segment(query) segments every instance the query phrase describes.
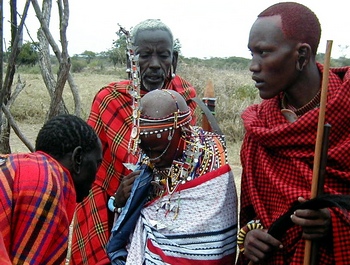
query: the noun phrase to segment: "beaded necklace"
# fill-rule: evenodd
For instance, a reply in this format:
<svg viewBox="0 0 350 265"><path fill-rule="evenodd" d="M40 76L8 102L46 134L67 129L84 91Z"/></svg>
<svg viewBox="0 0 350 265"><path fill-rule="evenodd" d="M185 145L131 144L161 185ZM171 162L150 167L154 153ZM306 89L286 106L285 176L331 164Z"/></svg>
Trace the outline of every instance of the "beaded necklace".
<svg viewBox="0 0 350 265"><path fill-rule="evenodd" d="M321 90L319 90L317 94L306 104L303 106L299 108L295 108L295 107L288 103L286 97L284 92L282 99L281 100L281 111L282 113L288 121L293 122L299 118L301 116L310 110L319 107L321 94Z"/></svg>
<svg viewBox="0 0 350 265"><path fill-rule="evenodd" d="M216 145L211 142L211 133L205 132L201 129L197 127L195 128L189 125L189 129L183 134L182 138L185 143L182 156L178 159L174 160L169 168L165 169L159 169L155 167L153 168L154 175L154 179L153 183L156 188L152 196L153 198L161 196L165 192L172 194L176 191L178 186L196 178L219 167L223 162L226 163L227 157L225 153L225 161L220 161L221 154Z"/></svg>
<svg viewBox="0 0 350 265"><path fill-rule="evenodd" d="M227 164L227 155L225 147L225 142L223 138L218 138L221 143L220 145L214 140L213 133L204 131L200 128L191 126L182 129L187 131L185 131L182 138L185 143L182 156L178 159L173 161L169 169L161 169L153 168L153 188L148 198L149 202L158 197L157 206L157 215L158 217L159 209L164 209L165 216L175 220L180 212L181 198L181 191L177 192L179 186L185 183L201 176L218 168L224 164ZM154 224L159 228L165 225L161 222L162 218L154 220ZM166 194L171 196L162 197Z"/></svg>

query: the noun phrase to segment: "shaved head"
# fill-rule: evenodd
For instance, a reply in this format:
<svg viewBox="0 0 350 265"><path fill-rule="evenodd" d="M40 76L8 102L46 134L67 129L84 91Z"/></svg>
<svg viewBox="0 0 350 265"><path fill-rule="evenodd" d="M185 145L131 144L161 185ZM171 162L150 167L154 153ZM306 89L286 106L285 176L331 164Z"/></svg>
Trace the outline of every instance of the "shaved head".
<svg viewBox="0 0 350 265"><path fill-rule="evenodd" d="M171 90L161 90L157 89L150 92L143 96L141 100L141 116L150 118L157 119L163 118L173 114L176 112L185 112L189 110L189 108L185 100L178 92Z"/></svg>

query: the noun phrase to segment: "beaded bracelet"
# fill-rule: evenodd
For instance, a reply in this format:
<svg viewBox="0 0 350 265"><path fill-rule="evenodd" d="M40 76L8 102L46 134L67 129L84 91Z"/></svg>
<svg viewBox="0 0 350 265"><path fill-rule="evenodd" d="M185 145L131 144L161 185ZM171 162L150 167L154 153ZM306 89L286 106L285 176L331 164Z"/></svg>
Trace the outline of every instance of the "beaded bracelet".
<svg viewBox="0 0 350 265"><path fill-rule="evenodd" d="M257 229L263 229L263 227L259 220L253 220L249 222L245 226L241 228L238 234L237 239L237 244L241 253L244 252L244 241L247 233L252 230Z"/></svg>
<svg viewBox="0 0 350 265"><path fill-rule="evenodd" d="M115 205L115 197L113 194L109 199L108 203L108 207L110 211L120 213L122 212L122 208L117 208Z"/></svg>

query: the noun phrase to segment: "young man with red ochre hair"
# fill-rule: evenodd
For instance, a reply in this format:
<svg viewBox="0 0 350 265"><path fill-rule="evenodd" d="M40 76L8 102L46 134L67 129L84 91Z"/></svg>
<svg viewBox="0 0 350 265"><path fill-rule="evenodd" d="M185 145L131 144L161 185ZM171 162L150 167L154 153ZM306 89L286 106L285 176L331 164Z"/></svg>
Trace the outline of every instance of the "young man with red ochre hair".
<svg viewBox="0 0 350 265"><path fill-rule="evenodd" d="M252 60L249 68L252 73L252 77L263 101L247 108L242 115L246 132L241 151L242 173L240 224L242 230L238 242L241 252L237 264L246 264L250 260L257 264L303 264L305 244L306 239L319 244L317 264L350 264L350 211L334 207L330 208L296 210L290 215L292 226L279 240L267 233L272 224L297 201L303 203L310 198L315 144L316 140L322 78L325 69L315 58L320 38L321 28L317 17L311 10L300 4L292 2L283 2L271 6L260 14L250 30L248 46L252 55ZM330 68L329 76L327 109L325 119L332 127L329 139L328 160L324 188L324 193L343 196L350 193L350 78L350 67ZM255 224L245 225L251 221Z"/></svg>
<svg viewBox="0 0 350 265"><path fill-rule="evenodd" d="M109 199L117 189L121 179L130 174L135 174L123 165L123 163L137 163L137 158L127 151L132 128L133 98L129 92L130 80L114 82L103 88L98 92L93 101L88 121L98 134L103 146L103 160L90 194L77 208L75 224L73 231L71 265L80 264L89 265L110 263L106 253L105 247L110 236L115 213L108 210L107 204ZM141 96L152 90L164 88L177 91L184 96L193 113L196 105L191 99L196 96L195 88L185 80L175 74L177 63L178 53L174 49L174 40L171 30L158 19L148 19L135 26L132 31L132 43L136 46L135 54L139 56Z"/></svg>

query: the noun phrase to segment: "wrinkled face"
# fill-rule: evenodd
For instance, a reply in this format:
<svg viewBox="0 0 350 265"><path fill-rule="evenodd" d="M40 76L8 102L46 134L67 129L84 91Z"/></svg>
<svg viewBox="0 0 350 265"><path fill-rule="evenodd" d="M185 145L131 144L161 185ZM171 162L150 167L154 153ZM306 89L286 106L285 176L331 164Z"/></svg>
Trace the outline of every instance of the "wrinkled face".
<svg viewBox="0 0 350 265"><path fill-rule="evenodd" d="M296 47L297 42L285 38L281 28L281 20L280 16L274 16L272 17L266 17L258 18L251 28L249 38L248 47L252 55L252 59L249 70L253 73L252 78L256 83L255 86L259 89L260 97L264 99L268 99L274 97L282 91L288 90L296 80L300 72L296 68L298 57L298 52Z"/></svg>
<svg viewBox="0 0 350 265"><path fill-rule="evenodd" d="M172 64L173 58L173 44L169 33L162 30L148 31L149 30L140 32L135 40L136 50L136 54L139 54L139 62L141 74L141 88L144 90L149 91L163 88L166 78L170 76L170 69Z"/></svg>
<svg viewBox="0 0 350 265"><path fill-rule="evenodd" d="M159 134L143 135L140 136L141 142L139 145L143 151L151 160L151 161L157 169L170 167L174 159L176 159L182 155L182 148L179 144L181 139L181 129L177 129L174 134L171 140L168 139L169 133L168 131Z"/></svg>
<svg viewBox="0 0 350 265"><path fill-rule="evenodd" d="M97 171L102 161L102 148L100 140L98 140L98 144L96 148L85 154L82 157L80 169L80 174L77 176L73 176L73 178L76 190L77 198L77 202L81 202L88 195L92 185L95 180Z"/></svg>

